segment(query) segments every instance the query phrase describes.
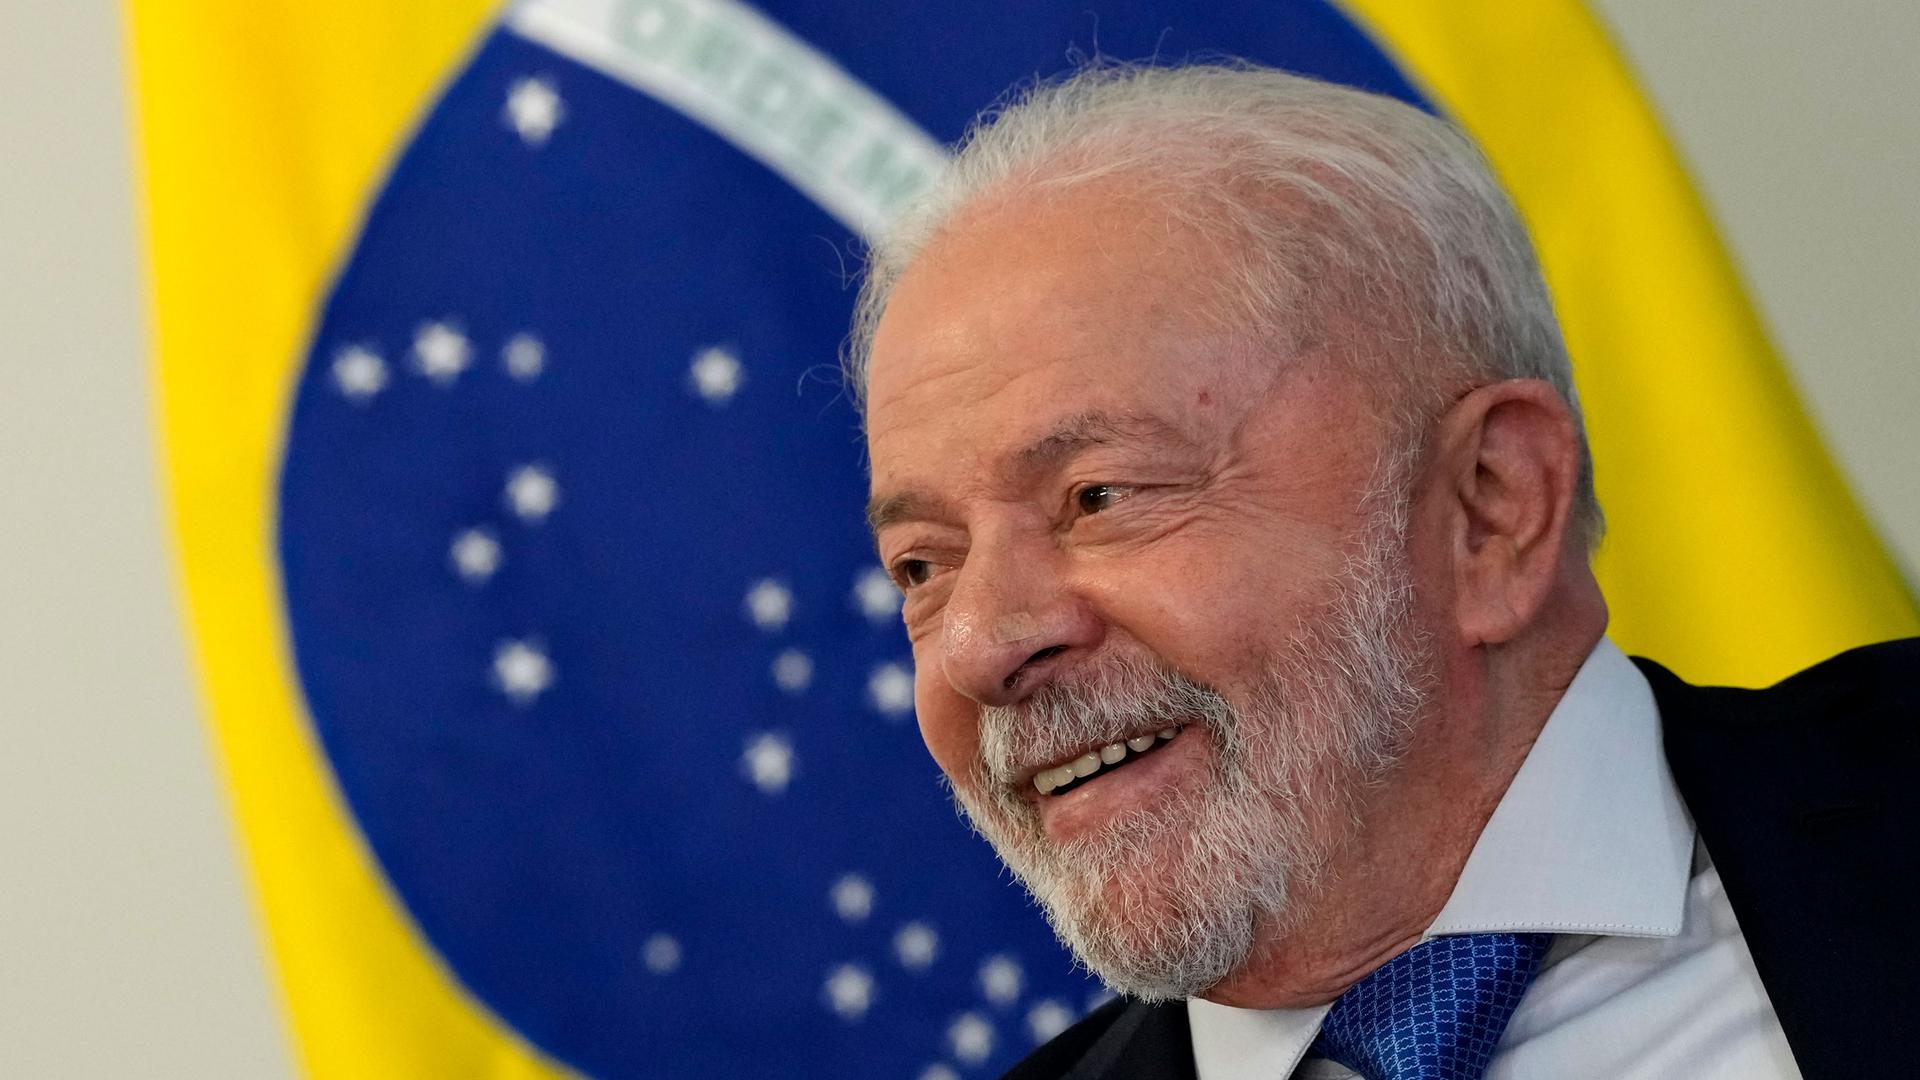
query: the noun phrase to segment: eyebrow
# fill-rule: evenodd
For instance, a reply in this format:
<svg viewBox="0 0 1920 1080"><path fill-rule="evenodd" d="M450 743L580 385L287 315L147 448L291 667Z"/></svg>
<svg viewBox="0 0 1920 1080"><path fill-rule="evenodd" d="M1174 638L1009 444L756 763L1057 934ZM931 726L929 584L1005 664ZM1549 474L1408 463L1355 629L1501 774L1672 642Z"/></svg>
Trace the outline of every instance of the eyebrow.
<svg viewBox="0 0 1920 1080"><path fill-rule="evenodd" d="M1157 418L1143 414L1117 414L1092 409L1068 418L1015 455L1016 468L1023 473L1047 469L1089 448L1126 440L1142 440L1190 448L1192 441L1175 427ZM882 528L903 521L937 517L944 506L943 501L911 490L872 498L865 512L869 529L877 534Z"/></svg>
<svg viewBox="0 0 1920 1080"><path fill-rule="evenodd" d="M869 501L866 514L869 531L876 534L885 527L902 521L924 519L935 516L940 503L913 492L904 492L887 496L876 496Z"/></svg>
<svg viewBox="0 0 1920 1080"><path fill-rule="evenodd" d="M1030 470L1051 466L1087 448L1127 440L1134 440L1191 445L1190 440L1174 427L1155 417L1144 414L1117 414L1090 409L1067 419L1018 454L1017 459L1022 467Z"/></svg>

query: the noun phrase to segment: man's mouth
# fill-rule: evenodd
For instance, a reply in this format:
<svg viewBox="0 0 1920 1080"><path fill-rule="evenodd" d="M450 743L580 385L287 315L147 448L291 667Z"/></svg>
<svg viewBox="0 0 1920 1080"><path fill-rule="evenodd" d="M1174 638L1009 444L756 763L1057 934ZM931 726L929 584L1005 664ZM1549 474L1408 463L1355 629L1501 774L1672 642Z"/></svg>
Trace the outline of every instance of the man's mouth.
<svg viewBox="0 0 1920 1080"><path fill-rule="evenodd" d="M1041 770L1031 780L1041 796L1060 796L1093 778L1121 767L1140 756L1152 752L1162 744L1174 738L1184 728L1175 725L1153 733L1140 735L1090 750L1069 760Z"/></svg>

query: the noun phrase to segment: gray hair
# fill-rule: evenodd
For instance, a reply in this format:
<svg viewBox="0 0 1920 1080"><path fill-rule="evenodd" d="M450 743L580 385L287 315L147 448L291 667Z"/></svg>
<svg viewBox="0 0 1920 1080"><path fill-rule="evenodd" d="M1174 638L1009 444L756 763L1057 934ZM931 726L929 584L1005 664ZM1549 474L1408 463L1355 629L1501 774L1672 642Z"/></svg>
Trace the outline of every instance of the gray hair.
<svg viewBox="0 0 1920 1080"><path fill-rule="evenodd" d="M1024 190L1055 191L1122 174L1174 219L1209 237L1224 237L1225 268L1210 317L1225 327L1248 329L1297 353L1310 350L1343 357L1392 390L1389 416L1402 438L1416 438L1461 383L1519 378L1545 380L1564 398L1579 425L1580 465L1573 524L1591 545L1599 539L1603 519L1593 490L1592 465L1565 346L1533 249L1514 208L1471 139L1453 125L1391 98L1236 61L1180 67L1101 63L1028 88L981 115L963 138L948 169L872 242L843 363L855 401L864 404L872 339L893 289L910 263L968 207L989 196Z"/></svg>

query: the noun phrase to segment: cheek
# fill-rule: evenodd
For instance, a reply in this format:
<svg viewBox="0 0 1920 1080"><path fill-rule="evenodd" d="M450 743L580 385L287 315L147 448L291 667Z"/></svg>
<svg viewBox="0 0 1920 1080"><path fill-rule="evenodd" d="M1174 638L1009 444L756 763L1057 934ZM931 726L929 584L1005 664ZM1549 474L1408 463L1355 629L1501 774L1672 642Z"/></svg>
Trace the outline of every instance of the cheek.
<svg viewBox="0 0 1920 1080"><path fill-rule="evenodd" d="M1342 562L1330 545L1276 545L1235 551L1208 550L1141 564L1123 578L1110 580L1103 605L1110 620L1188 676L1225 690L1264 666L1297 630L1300 619L1321 604Z"/></svg>
<svg viewBox="0 0 1920 1080"><path fill-rule="evenodd" d="M916 672L915 697L916 716L922 738L935 762L955 783L964 783L977 756L978 729L974 704L948 687L941 676L937 660L929 658L920 661Z"/></svg>

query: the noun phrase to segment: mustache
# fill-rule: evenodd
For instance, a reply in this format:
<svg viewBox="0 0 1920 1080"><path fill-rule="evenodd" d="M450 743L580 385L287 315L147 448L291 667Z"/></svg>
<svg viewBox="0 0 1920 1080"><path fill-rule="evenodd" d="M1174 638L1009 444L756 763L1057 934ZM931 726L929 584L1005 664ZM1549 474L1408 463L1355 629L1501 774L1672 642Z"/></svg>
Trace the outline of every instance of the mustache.
<svg viewBox="0 0 1920 1080"><path fill-rule="evenodd" d="M1221 746L1238 745L1238 712L1218 690L1188 678L1155 659L1127 655L1063 676L1038 688L1017 704L984 707L979 713L980 746L976 769L988 790L1010 788L1023 772L1050 765L1093 747L1172 726L1200 725L1214 730Z"/></svg>

